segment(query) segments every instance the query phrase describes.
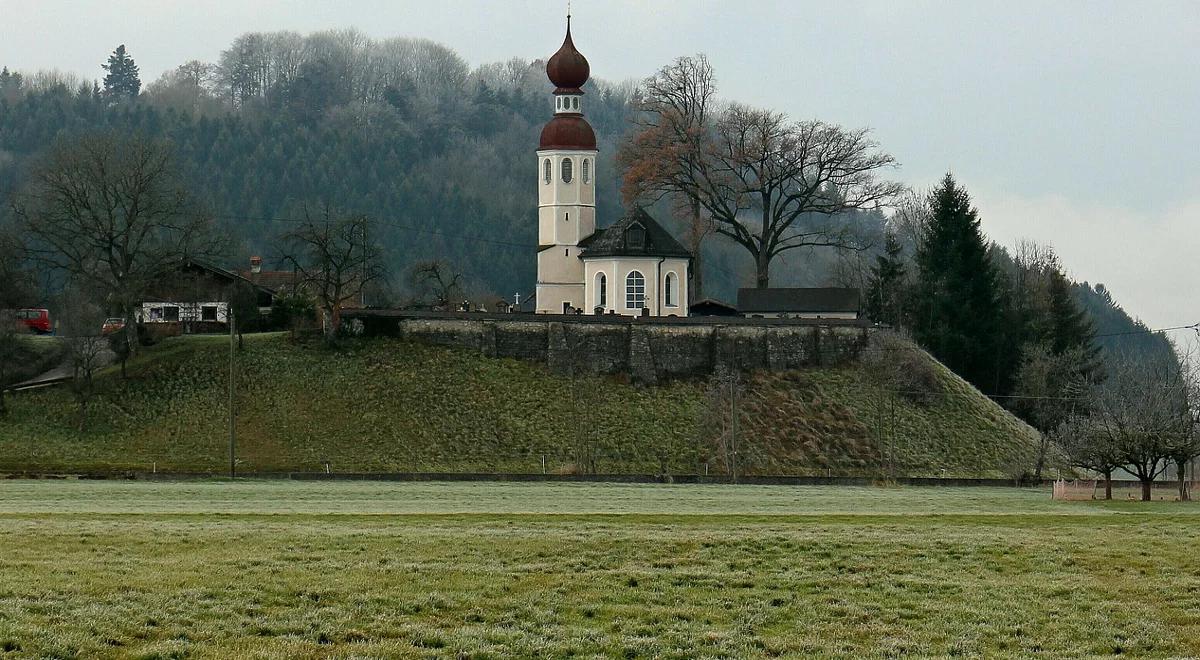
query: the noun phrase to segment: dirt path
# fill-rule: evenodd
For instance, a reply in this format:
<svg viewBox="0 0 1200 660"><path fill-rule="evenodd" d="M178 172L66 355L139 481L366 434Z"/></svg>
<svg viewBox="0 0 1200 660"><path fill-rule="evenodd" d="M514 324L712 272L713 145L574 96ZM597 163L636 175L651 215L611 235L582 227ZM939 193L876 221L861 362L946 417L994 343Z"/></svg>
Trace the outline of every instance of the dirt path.
<svg viewBox="0 0 1200 660"><path fill-rule="evenodd" d="M34 377L11 386L7 389L14 391L38 388L57 384L71 379L73 372L70 358L66 357L60 364ZM110 348L104 348L98 355L97 369L110 365L115 361L116 355Z"/></svg>

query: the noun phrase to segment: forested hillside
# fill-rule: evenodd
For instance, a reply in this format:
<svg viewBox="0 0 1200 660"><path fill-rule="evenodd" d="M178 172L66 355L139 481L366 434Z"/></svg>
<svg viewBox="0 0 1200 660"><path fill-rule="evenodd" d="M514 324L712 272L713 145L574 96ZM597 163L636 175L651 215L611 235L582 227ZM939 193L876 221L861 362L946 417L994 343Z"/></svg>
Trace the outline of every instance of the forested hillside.
<svg viewBox="0 0 1200 660"><path fill-rule="evenodd" d="M136 100L117 103L93 89L93 83L53 75L6 77L0 88L0 190L6 195L18 186L28 161L60 135L110 128L168 137L176 147L180 168L195 192L239 242L229 260L240 263L252 253L271 257L276 238L305 203L329 203L347 211L364 213L377 219L388 260L397 271L416 260L440 256L460 266L477 286L508 294L530 288L535 275L531 252L536 243L533 152L541 126L552 113L542 63L517 61L471 70L459 56L436 44L412 40L369 41L350 31L301 37L292 34L246 35L238 40L215 66L191 62L147 87ZM594 80L588 87L588 115L602 140L599 170L600 221L607 224L620 210L611 157L623 126L630 92Z"/></svg>
<svg viewBox="0 0 1200 660"><path fill-rule="evenodd" d="M0 213L8 213L8 197L21 186L27 170L55 139L100 130L132 131L171 140L183 179L232 240L226 265L243 265L251 254L265 255L269 267L278 255L279 237L302 213L303 205L327 203L374 218L393 288L374 302L397 302L407 269L418 260L442 258L462 272L475 295L529 293L534 280L535 212L533 153L540 129L553 111L543 62L516 59L472 68L452 50L427 40L404 38L373 40L354 30L313 33L249 33L237 38L215 63L187 62L145 86L136 77L135 53L113 52L103 83L52 72L0 72ZM804 249L782 255L772 275L775 286L847 285L867 288L868 268L884 246L885 217L877 211L856 211L841 217L872 249L846 254L829 249ZM614 84L593 77L587 86L586 113L599 138L598 219L601 226L611 223L623 210L615 155L619 142L630 132L636 85ZM1160 336L1115 334L1142 330L1113 302L1102 287L1081 284L1072 291L1094 319L1103 346L1129 345L1157 351L1168 347ZM737 288L754 282L753 264L741 248L715 235L704 243L704 294L732 300ZM655 214L669 225L676 223L664 204ZM916 246L909 243L905 257L911 259Z"/></svg>

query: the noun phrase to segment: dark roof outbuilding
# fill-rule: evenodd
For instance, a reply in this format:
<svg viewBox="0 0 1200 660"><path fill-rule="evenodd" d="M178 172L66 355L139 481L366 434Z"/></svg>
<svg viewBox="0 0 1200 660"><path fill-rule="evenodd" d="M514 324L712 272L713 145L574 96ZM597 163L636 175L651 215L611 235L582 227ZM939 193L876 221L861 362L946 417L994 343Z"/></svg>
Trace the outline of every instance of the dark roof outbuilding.
<svg viewBox="0 0 1200 660"><path fill-rule="evenodd" d="M738 290L737 307L742 314L769 313L816 313L859 312L861 307L860 290L853 288L742 288Z"/></svg>

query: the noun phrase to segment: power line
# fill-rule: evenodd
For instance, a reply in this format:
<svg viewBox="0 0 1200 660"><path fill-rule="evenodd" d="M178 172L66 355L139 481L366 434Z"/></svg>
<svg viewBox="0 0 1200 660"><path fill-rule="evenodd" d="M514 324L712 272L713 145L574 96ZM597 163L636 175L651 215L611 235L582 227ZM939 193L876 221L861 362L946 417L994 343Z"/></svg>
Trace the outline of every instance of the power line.
<svg viewBox="0 0 1200 660"><path fill-rule="evenodd" d="M406 231L421 233L459 240L487 243L512 247L517 247L525 249L537 249L537 244L525 243L458 234L407 225L387 220L373 220L377 223ZM262 222L272 222L292 224L303 224L313 222L305 219L278 217L263 217L228 215L211 215L207 217L232 220Z"/></svg>
<svg viewBox="0 0 1200 660"><path fill-rule="evenodd" d="M1200 321L1189 325L1185 325L1161 328L1154 329L1149 328L1127 331L1108 333L1094 335L1095 338L1141 334L1164 332L1180 330L1193 330L1200 331Z"/></svg>

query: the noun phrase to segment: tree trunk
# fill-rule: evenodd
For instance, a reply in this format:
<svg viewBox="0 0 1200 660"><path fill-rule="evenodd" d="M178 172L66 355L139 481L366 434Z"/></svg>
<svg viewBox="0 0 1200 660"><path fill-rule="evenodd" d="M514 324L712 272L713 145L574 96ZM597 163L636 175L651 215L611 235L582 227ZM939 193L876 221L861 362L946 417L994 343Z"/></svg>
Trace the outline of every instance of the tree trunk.
<svg viewBox="0 0 1200 660"><path fill-rule="evenodd" d="M705 232L705 228L702 224L701 208L698 200L692 199L690 205L691 216L690 237L690 246L693 257L691 267L692 280L689 292L689 304L703 298L702 249L702 245Z"/></svg>
<svg viewBox="0 0 1200 660"><path fill-rule="evenodd" d="M1105 500L1112 500L1112 470L1110 469L1105 471L1104 470L1105 486Z"/></svg>
<svg viewBox="0 0 1200 660"><path fill-rule="evenodd" d="M125 311L125 336L127 347L127 354L131 356L135 355L138 347L138 336L136 314L133 307L128 307ZM126 374L122 370L122 378Z"/></svg>
<svg viewBox="0 0 1200 660"><path fill-rule="evenodd" d="M1042 473L1044 466L1049 443L1049 439L1046 434L1042 433L1041 435L1037 457L1035 465L1034 479L1035 483L1041 483L1042 477Z"/></svg>
<svg viewBox="0 0 1200 660"><path fill-rule="evenodd" d="M332 344L336 341L338 326L340 322L340 308L336 305L326 306L326 315L325 338L328 344Z"/></svg>
<svg viewBox="0 0 1200 660"><path fill-rule="evenodd" d="M0 384L0 417L7 417L7 405L5 391L2 384Z"/></svg>
<svg viewBox="0 0 1200 660"><path fill-rule="evenodd" d="M761 289L764 288L769 288L769 269L770 263L768 259L765 255L760 253L756 261L756 287Z"/></svg>
<svg viewBox="0 0 1200 660"><path fill-rule="evenodd" d="M1191 498L1188 492L1186 477L1186 460L1176 460L1177 477L1177 481L1180 501L1187 501Z"/></svg>
<svg viewBox="0 0 1200 660"><path fill-rule="evenodd" d="M1141 478L1142 501L1152 501L1152 488L1153 482L1151 479Z"/></svg>

